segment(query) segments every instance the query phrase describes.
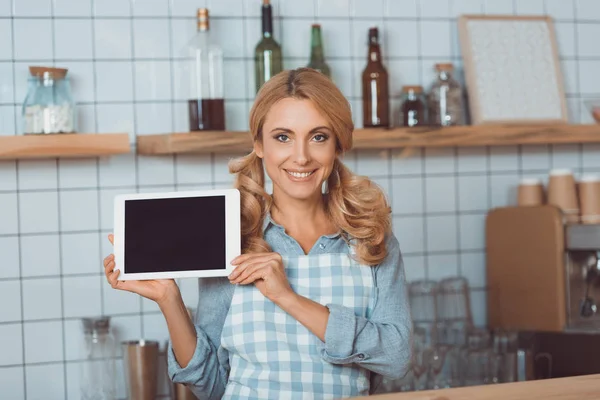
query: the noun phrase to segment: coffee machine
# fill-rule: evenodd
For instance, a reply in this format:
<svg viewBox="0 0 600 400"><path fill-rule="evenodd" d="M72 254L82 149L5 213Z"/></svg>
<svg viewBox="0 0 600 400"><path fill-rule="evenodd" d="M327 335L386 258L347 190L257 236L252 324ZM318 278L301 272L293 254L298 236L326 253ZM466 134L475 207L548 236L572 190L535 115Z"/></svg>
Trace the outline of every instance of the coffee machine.
<svg viewBox="0 0 600 400"><path fill-rule="evenodd" d="M491 329L519 331L521 345L528 347L537 354L544 354L551 362L551 366L546 365L552 377L580 375L590 373L600 373L600 358L594 356L600 346L600 225L588 225L566 224L561 211L553 205L498 208L490 211L486 220L486 265L488 294L487 299L488 323Z"/></svg>
<svg viewBox="0 0 600 400"><path fill-rule="evenodd" d="M578 330L596 332L600 332L600 312L599 308L600 294L600 224L595 225L566 225L566 251L568 316L567 327L571 330Z"/></svg>

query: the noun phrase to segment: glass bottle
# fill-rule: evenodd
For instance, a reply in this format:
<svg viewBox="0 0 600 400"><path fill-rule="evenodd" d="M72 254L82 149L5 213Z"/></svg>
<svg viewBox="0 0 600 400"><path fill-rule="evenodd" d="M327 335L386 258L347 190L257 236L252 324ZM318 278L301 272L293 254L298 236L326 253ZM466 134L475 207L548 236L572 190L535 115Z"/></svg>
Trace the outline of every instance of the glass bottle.
<svg viewBox="0 0 600 400"><path fill-rule="evenodd" d="M425 125L427 124L425 113L426 108L423 99L423 90L422 86L403 86L402 88L403 100L401 108L403 126L409 127Z"/></svg>
<svg viewBox="0 0 600 400"><path fill-rule="evenodd" d="M437 80L434 82L428 95L429 117L429 121L431 125L441 126L464 125L462 94L461 86L452 76L454 68L451 63L440 63L435 65L437 73Z"/></svg>
<svg viewBox="0 0 600 400"><path fill-rule="evenodd" d="M22 113L24 134L72 133L76 131L76 118L75 103L72 96L70 82L67 73L67 69L44 67L30 67L30 76L28 80L29 89L23 104Z"/></svg>
<svg viewBox="0 0 600 400"><path fill-rule="evenodd" d="M323 44L320 24L313 24L311 28L311 52L309 64L306 66L320 72L329 77L331 77L330 70L329 66L325 63Z"/></svg>
<svg viewBox="0 0 600 400"><path fill-rule="evenodd" d="M255 69L256 91L258 92L262 85L272 77L282 71L282 53L280 45L276 42L273 36L272 9L270 4L270 0L263 0L262 13L262 38L255 48Z"/></svg>
<svg viewBox="0 0 600 400"><path fill-rule="evenodd" d="M209 28L209 14L207 8L200 8L197 15L197 33L189 42L186 49L186 54L189 70L187 75L189 80L186 86L189 88L188 101L189 127L190 131L219 130L225 130L225 117L223 75L223 50L211 40Z"/></svg>
<svg viewBox="0 0 600 400"><path fill-rule="evenodd" d="M85 318L82 320L84 333L83 348L83 356L84 360L80 363L80 391L82 400L116 400L116 367L115 363L116 351L115 339L110 331L110 317L102 317L100 318Z"/></svg>
<svg viewBox="0 0 600 400"><path fill-rule="evenodd" d="M389 127L389 97L388 92L389 88L388 81L388 74L382 63L381 54L378 38L378 29L375 27L369 29L369 35L368 62L362 74L363 117L363 123L364 127Z"/></svg>

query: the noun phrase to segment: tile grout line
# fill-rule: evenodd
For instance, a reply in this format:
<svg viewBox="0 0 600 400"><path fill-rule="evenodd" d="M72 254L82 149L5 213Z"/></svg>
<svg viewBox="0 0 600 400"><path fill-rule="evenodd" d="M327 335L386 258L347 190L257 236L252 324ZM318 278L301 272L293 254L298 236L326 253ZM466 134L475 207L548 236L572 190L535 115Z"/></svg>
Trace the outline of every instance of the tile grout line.
<svg viewBox="0 0 600 400"><path fill-rule="evenodd" d="M27 400L27 384L26 361L25 338L25 329L24 286L22 278L23 274L23 254L21 234L21 204L19 170L20 165L19 160L15 160L15 174L16 192L17 232L18 257L19 269L19 273L18 277L19 281L20 299L20 315L21 319L20 323L21 333L21 352L22 364L23 392L24 400ZM15 22L13 13L11 13L11 40L12 62L13 94L13 100L16 100L16 62L14 58L15 40ZM17 116L17 108L13 108L13 115L15 127L15 131L19 131L18 125L21 121ZM11 6L14 6L11 1Z"/></svg>
<svg viewBox="0 0 600 400"><path fill-rule="evenodd" d="M576 73L577 88L580 90L581 79L580 74L580 64L579 43L578 39L579 31L578 27L579 25L579 21L577 21L578 9L576 1L573 1L573 16L575 20L574 27L574 50L575 50L577 66ZM578 149L578 167L583 175L584 165L583 161L584 153L584 148L582 143L577 145ZM583 97L581 92L579 93L578 108L578 122L581 123L582 107L582 101Z"/></svg>
<svg viewBox="0 0 600 400"><path fill-rule="evenodd" d="M175 104L185 104L185 100L171 99L153 99L149 100L139 100L135 101L123 100L84 101L77 102L77 106L117 105L141 105L145 104L150 105L164 104L168 105L172 103ZM567 93L565 98L575 100L592 100L600 97L600 92L596 93L585 93L581 94L575 93ZM227 98L226 96L225 100L230 103L239 104L244 104L254 101L255 97L241 98ZM0 102L0 106L5 106L20 107L23 103L11 102ZM358 95L346 96L347 100L361 101L363 97ZM402 94L390 95L391 100L398 101L402 100ZM90 61L88 62L110 62L110 61L96 60ZM350 62L359 61L356 59L351 60L344 60ZM403 60L406 61L419 61L417 60ZM399 125L393 128L402 128ZM135 60L135 62L140 62L140 60ZM5 61L0 61L1 64ZM422 60L426 59L424 56ZM288 58L283 60L290 60ZM244 131L236 130L240 132Z"/></svg>
<svg viewBox="0 0 600 400"><path fill-rule="evenodd" d="M171 99L170 103L171 107L171 128L174 133L175 131L175 114L176 112L174 99L175 95L174 62L171 60L169 64L171 74L170 79L170 93ZM173 25L172 10L173 2L169 0L167 14L168 12L168 28L169 36L168 40L169 44L169 53L170 59L173 59L174 52L173 43ZM177 153L172 155L174 188L177 192L179 189L178 166L179 162L179 158Z"/></svg>
<svg viewBox="0 0 600 400"><path fill-rule="evenodd" d="M426 166L426 152L424 148L419 148L418 153L420 158L421 166L420 178L421 182L422 205L423 213L422 223L423 231L423 263L425 279L429 279L429 273L428 230L426 206L427 200L426 186L425 184L427 175ZM422 44L421 29L421 23L422 19L421 12L421 5L417 0L416 5L416 11L417 15L416 22L416 36L417 48L421 49ZM419 82L423 83L423 62L422 53L420 50L417 58L418 64L418 72Z"/></svg>
<svg viewBox="0 0 600 400"><path fill-rule="evenodd" d="M456 224L456 243L458 252L457 253L457 263L458 261L457 270L458 276L463 276L463 272L462 243L461 234L462 232L461 227L462 217L461 219L460 192L460 174L458 171L458 147L454 147L453 158L454 163L455 181L454 183L455 187L455 194L454 198L455 202L455 215L454 213Z"/></svg>
<svg viewBox="0 0 600 400"><path fill-rule="evenodd" d="M106 229L94 229L90 230L62 231L26 233L21 234L21 237L53 236L63 234L95 234L110 233L110 230ZM410 213L394 212L391 214L395 217L404 217L402 218L433 216L449 216L454 215L455 211L441 211L437 212L430 212ZM473 215L487 212L487 209L471 209L463 211L459 210L457 215ZM0 238L4 238L17 237L17 234L0 234ZM419 178L422 176L418 176L404 177L400 177L400 179L405 178L412 179ZM202 183L197 185L189 185L191 190L194 186L203 185L208 185L211 183ZM484 175L465 176L468 177L484 177L487 175L483 174ZM79 274L68 273L64 275L75 276ZM35 278L37 275L32 275L25 278ZM93 275L97 273L81 273L84 274ZM228 183L230 182L217 182L219 184ZM378 178L388 179L386 176ZM398 177L393 177L390 179L399 179ZM100 270L97 274L104 274ZM371 179L377 180L377 176ZM515 175L512 172L509 176ZM449 176L443 176L440 178L447 177ZM428 178L432 176L424 176ZM5 278L0 278L1 280Z"/></svg>
<svg viewBox="0 0 600 400"><path fill-rule="evenodd" d="M135 66L132 62L132 97L134 105L133 108L133 134L136 135L138 131L138 122L137 107L135 107L137 97L136 93L135 74ZM130 33L131 37L130 42L132 59L135 59L135 35L133 1L129 2L131 16L128 18L130 23ZM133 156L135 160L135 183L136 193L140 193L140 179L139 156L135 153ZM141 337L144 338L144 323L142 315L143 313L143 296L139 296L139 311Z"/></svg>
<svg viewBox="0 0 600 400"><path fill-rule="evenodd" d="M92 12L91 16L99 20L127 20L133 18L139 20L166 20L169 16L149 15L96 15ZM439 22L449 21L455 18L449 15L446 17L438 17L424 16L420 17L400 16L382 16L385 20L405 22L413 22L419 19L424 21ZM569 23L596 24L600 23L600 19L579 19L575 16L572 18L555 18L556 22ZM9 19L22 20L41 20L48 19L51 17L39 15L37 16L0 16L0 21ZM314 17L309 15L301 16L283 16L280 14L272 18L284 21L296 20L303 21L310 21ZM92 18L88 15L80 15L76 16L55 16L54 18L59 21L68 20L88 20ZM243 14L239 16L210 15L210 18L214 20L240 20L244 18ZM319 17L326 21L343 21L348 17L344 16L334 16L331 15ZM195 17L191 17L187 15L173 15L171 18L175 20L195 20ZM375 17L370 16L355 16L356 20L363 21L373 20ZM260 21L260 15L258 16L247 16L246 18ZM512 15L516 15L515 7L513 8ZM484 8L486 4L481 4ZM489 14L493 16L498 14Z"/></svg>
<svg viewBox="0 0 600 400"><path fill-rule="evenodd" d="M63 192L75 192L94 191L98 189L95 185L88 187L82 187L64 188L60 190ZM518 169L506 169L502 170L491 171L489 175L498 176L506 176L513 175L518 172ZM471 171L459 172L461 177L477 177L486 176L489 174L484 170L479 171ZM100 186L101 190L112 190L117 191L127 189L135 189L135 185L126 185L122 186ZM403 179L420 177L422 173L412 173L408 174L391 174L392 179ZM43 193L54 192L56 189L21 189L19 193ZM153 188L159 190L172 186L171 184L145 184L139 186L144 189ZM453 177L455 173L437 173L435 172L426 174L427 177ZM548 170L544 168L527 169L527 173L544 173ZM211 182L205 182L199 181L196 183L183 183L179 185L182 187L192 187L198 184L206 184ZM64 231L68 233L93 232L107 229L99 229L95 230L80 230ZM17 190L0 190L0 194L15 194ZM33 233L23 233L23 235L43 235L53 232L35 232ZM589 171L600 172L600 167L589 167ZM382 174L370 176L376 178L386 177L388 175ZM229 183L228 181L214 181L218 184ZM0 234L0 236L11 236L7 234ZM481 146L482 149L488 147L490 146ZM369 149L359 149L363 151Z"/></svg>
<svg viewBox="0 0 600 400"><path fill-rule="evenodd" d="M450 255L456 253L456 249L452 250L447 250L417 251L403 252L403 256L411 257L414 256L424 256L428 254L433 255ZM26 277L20 279L23 281L35 281L53 279L58 279L60 276L53 275L51 276L46 275L28 278ZM64 276L67 278L86 278L99 276L103 275L90 273L86 274L82 273L82 274ZM463 249L462 252L466 254L477 253L486 250L482 247L480 248L475 248ZM0 278L0 282L11 282L18 281L20 278ZM0 322L0 325L5 324L11 324L21 322L18 320L14 320L12 321ZM480 213L469 214L475 216L484 216L487 212L478 212ZM79 317L65 317L64 320L72 320L79 319ZM31 321L50 320L56 320L52 318L46 319L35 319ZM403 216L394 215L393 218L402 219ZM157 311L144 311L145 314L150 314ZM114 314L115 316L126 315L131 315L128 313L121 314ZM446 216L452 216L451 212L450 214ZM130 314L134 316L138 314ZM60 318L55 319L60 321Z"/></svg>
<svg viewBox="0 0 600 400"><path fill-rule="evenodd" d="M455 192L454 196L455 206L454 214L455 224L456 244L457 254L456 259L457 263L456 267L457 275L462 277L462 254L461 231L460 204L460 175L458 171L458 147L452 147L453 160L453 168L454 188ZM452 56L460 50L455 48L455 42L452 38L453 34L453 24L457 24L457 18L453 15L451 22L449 25L449 31L450 48ZM453 8L453 0L449 0L449 9L452 14ZM465 86L461 85L461 89L463 92L463 99L464 97ZM467 110L463 110L463 114L465 114ZM466 104L463 100L463 105L467 105Z"/></svg>
<svg viewBox="0 0 600 400"><path fill-rule="evenodd" d="M63 393L66 400L68 400L67 379L66 350L65 313L65 285L63 271L63 251L62 234L58 234L59 277L61 312L61 323L62 355L63 377ZM56 157L56 178L57 218L58 230L62 232L62 226L61 219L62 215L61 211L60 172L60 159ZM54 12L55 1L51 1L51 29L52 51L52 65L56 68L56 26Z"/></svg>
<svg viewBox="0 0 600 400"><path fill-rule="evenodd" d="M63 319L66 321L77 321L82 318L78 316L73 317L67 317L63 318L59 317L47 318L37 318L24 321L26 322L38 323L47 322L58 322ZM111 313L110 315L115 318L126 317L132 317L139 316L139 312L129 312L125 313ZM147 315L161 315L161 311L147 311L142 314ZM5 325L11 325L21 322L17 320L18 321L12 321L0 322L0 326ZM63 361L59 360L57 361L51 361L59 363ZM415 254L409 253L408 256ZM476 253L476 250L472 251Z"/></svg>
<svg viewBox="0 0 600 400"><path fill-rule="evenodd" d="M172 2L169 2L168 7L168 20L169 42L169 49L171 74L170 79L171 85L170 89L171 101L170 100L171 108L171 128L173 132L176 132L175 125L175 91L174 70L173 53L174 55L173 40L173 33ZM173 172L173 180L174 184L173 187L175 191L179 191L179 179L178 175L179 155L178 153L172 154ZM180 291L181 291L181 279L175 279L175 281Z"/></svg>
<svg viewBox="0 0 600 400"><path fill-rule="evenodd" d="M102 205L101 171L101 161L99 157L96 160L96 175L97 183L96 188L97 192L98 212L98 240L99 260L101 260L101 272L99 277L100 281L100 296L101 316L105 316L105 303L103 285L106 284L105 276L103 272L103 255L102 251L103 235L101 231L102 221ZM94 123L95 131L99 133L98 102L97 96L98 90L98 86L96 52L96 31L96 20L95 13L92 13L91 24L92 55L93 83L93 95L94 103L93 101ZM99 0L91 0L91 5L92 9L95 9L95 2Z"/></svg>
<svg viewBox="0 0 600 400"><path fill-rule="evenodd" d="M23 371L24 399L27 399L26 359L25 338L25 315L24 299L25 295L24 291L23 272L23 252L22 239L20 234L21 230L21 197L19 192L17 191L17 228L19 233L17 241L19 248L18 254L19 260L19 277L20 287L21 325L22 358L24 366L23 367ZM19 161L16 161L16 176L17 190L20 185L19 172Z"/></svg>

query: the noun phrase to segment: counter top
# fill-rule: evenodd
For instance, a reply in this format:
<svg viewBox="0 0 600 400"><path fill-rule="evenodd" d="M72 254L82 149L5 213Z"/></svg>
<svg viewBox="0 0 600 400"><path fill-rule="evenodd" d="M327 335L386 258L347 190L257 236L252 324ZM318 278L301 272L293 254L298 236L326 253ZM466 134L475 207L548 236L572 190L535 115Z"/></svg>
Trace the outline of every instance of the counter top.
<svg viewBox="0 0 600 400"><path fill-rule="evenodd" d="M583 376L502 384L473 387L404 393L396 393L365 397L358 397L354 399L398 400L410 399L433 400L518 400L525 399L576 400L600 400L600 375L587 375Z"/></svg>

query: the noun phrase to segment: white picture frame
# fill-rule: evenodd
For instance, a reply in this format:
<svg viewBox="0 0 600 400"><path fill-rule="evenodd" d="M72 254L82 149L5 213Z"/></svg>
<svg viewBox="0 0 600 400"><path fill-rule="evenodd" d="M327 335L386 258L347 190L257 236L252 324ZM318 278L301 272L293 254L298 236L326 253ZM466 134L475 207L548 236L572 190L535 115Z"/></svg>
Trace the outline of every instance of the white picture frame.
<svg viewBox="0 0 600 400"><path fill-rule="evenodd" d="M241 254L241 237L240 194L237 189L221 189L217 190L204 190L173 192L125 194L114 196L114 251L116 268L120 270L119 280L137 280L160 279L219 277L227 276L233 271L232 260ZM217 266L213 269L207 269L172 271L142 272L133 273L128 272L125 256L126 245L125 241L126 223L126 201L195 197L208 197L210 196L223 196L225 200L225 265ZM148 218L153 218L149 214Z"/></svg>
<svg viewBox="0 0 600 400"><path fill-rule="evenodd" d="M568 115L563 80L557 48L554 26L551 17L544 16L462 15L458 21L459 37L464 67L466 87L469 99L469 108L472 125L491 124L568 124Z"/></svg>

